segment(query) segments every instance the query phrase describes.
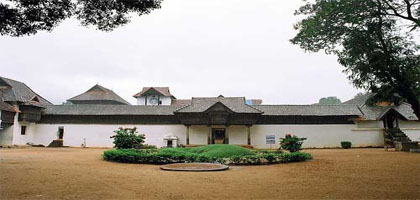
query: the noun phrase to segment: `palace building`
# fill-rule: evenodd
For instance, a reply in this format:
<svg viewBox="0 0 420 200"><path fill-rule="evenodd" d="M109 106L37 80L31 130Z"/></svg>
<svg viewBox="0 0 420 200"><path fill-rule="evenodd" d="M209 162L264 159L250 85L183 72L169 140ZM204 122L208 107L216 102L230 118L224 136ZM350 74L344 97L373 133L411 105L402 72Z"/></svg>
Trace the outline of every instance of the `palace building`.
<svg viewBox="0 0 420 200"><path fill-rule="evenodd" d="M110 138L119 127L137 127L140 134L145 134L147 144L163 147L172 147L181 145L188 146L214 144L232 144L245 146L261 149L279 148L279 139L288 133L307 138L304 144L305 148L322 148L339 147L341 141L351 141L355 147L385 146L390 130L397 131L405 140L420 141L420 123L408 103L397 106L389 104L370 106L366 104L369 94L360 96L338 105L265 105L261 100L242 97L226 97L221 95L217 97L194 97L190 99L177 99L170 91L168 87L145 87L133 97L137 99L137 105L131 105L113 91L99 85L94 86L85 92L69 99L62 105L54 105L44 98L33 91L22 82L0 77L0 107L1 113L0 146L14 145L41 144L46 146L56 139L62 140L65 146L113 147L112 139Z"/></svg>

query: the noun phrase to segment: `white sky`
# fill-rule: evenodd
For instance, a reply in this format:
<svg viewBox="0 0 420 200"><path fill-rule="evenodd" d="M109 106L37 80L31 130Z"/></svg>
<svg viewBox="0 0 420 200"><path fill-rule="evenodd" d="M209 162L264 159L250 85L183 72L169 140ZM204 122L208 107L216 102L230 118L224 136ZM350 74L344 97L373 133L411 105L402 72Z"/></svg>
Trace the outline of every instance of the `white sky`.
<svg viewBox="0 0 420 200"><path fill-rule="evenodd" d="M353 97L358 91L352 87L334 56L328 56L322 53L312 54L306 53L297 46L292 45L289 41L296 33L292 26L299 19L292 14L303 2L296 0L289 1L271 0L165 0L162 4L162 8L144 16L132 18L132 22L109 33L80 26L77 20L67 20L50 33L42 32L36 35L17 38L0 35L0 75L9 78L24 82L39 94L54 103L59 104L72 97L85 91L97 83L114 91L128 101L134 104L136 100L131 96L138 92L145 86L169 86L172 92L178 99L207 96L244 96L248 98L261 98L265 104L308 104L317 102L321 97L336 96L344 101Z"/></svg>

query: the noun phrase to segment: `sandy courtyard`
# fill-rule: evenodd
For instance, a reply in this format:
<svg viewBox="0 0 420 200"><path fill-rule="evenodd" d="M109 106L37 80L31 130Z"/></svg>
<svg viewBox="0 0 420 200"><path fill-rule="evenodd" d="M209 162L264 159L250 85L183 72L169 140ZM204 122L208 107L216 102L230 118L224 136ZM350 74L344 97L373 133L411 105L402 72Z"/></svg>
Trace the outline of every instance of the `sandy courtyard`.
<svg viewBox="0 0 420 200"><path fill-rule="evenodd" d="M215 172L177 172L161 171L157 165L143 165L115 163L103 161L101 156L103 149L59 148L27 148L23 149L0 149L0 199L156 199L284 199L288 198L303 199L325 199L350 198L354 199L365 198L420 199L420 154L393 152L386 152L382 149L322 150L306 150L314 155L315 160L302 163L282 164L263 166L249 166L231 167L229 171Z"/></svg>

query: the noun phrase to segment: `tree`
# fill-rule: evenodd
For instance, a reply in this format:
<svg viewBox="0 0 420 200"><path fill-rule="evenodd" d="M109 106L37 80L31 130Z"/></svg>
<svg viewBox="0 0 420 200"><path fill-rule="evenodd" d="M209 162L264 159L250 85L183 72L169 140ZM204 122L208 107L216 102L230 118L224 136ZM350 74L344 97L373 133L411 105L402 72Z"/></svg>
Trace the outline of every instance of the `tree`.
<svg viewBox="0 0 420 200"><path fill-rule="evenodd" d="M114 131L116 135L114 135L109 138L114 139L114 147L118 149L126 149L141 148L143 145L145 139L145 135L143 134L138 134L137 129L136 127L130 128L123 128L121 127L117 129L119 130Z"/></svg>
<svg viewBox="0 0 420 200"><path fill-rule="evenodd" d="M161 0L5 0L0 3L0 35L20 36L36 34L39 31L51 31L62 21L73 16L79 20L83 26L96 26L97 30L110 31L130 21L129 13L135 13L141 16L142 15L150 13L152 10L160 8Z"/></svg>
<svg viewBox="0 0 420 200"><path fill-rule="evenodd" d="M320 99L318 103L318 104L323 105L329 105L340 104L342 103L340 99L334 96L330 96L332 97L325 97Z"/></svg>
<svg viewBox="0 0 420 200"><path fill-rule="evenodd" d="M295 14L304 16L304 18L296 24L295 28L298 32L291 42L310 52L316 52L323 50L328 54L334 54L338 56L339 63L343 65L349 78L356 87L366 89L374 94L372 98L377 101L393 99L397 105L401 100L409 103L420 120L420 106L419 102L420 96L420 64L419 47L412 35L419 32L420 20L420 0L316 0L299 8Z"/></svg>

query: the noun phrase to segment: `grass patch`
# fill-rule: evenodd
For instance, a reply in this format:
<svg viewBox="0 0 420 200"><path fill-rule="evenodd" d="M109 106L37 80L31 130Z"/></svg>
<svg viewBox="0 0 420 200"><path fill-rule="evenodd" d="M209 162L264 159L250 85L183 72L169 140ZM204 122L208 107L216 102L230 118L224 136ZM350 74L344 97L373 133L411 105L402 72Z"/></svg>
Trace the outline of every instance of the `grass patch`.
<svg viewBox="0 0 420 200"><path fill-rule="evenodd" d="M189 149L189 152L199 154L205 156L217 158L226 158L234 156L236 156L255 155L256 154L252 151L248 149L239 146L224 144L216 144L212 145L209 145L192 148Z"/></svg>

